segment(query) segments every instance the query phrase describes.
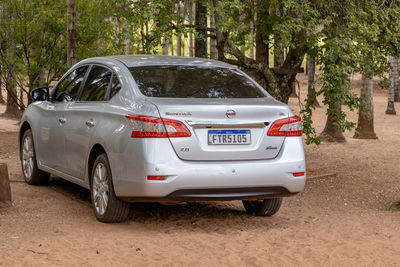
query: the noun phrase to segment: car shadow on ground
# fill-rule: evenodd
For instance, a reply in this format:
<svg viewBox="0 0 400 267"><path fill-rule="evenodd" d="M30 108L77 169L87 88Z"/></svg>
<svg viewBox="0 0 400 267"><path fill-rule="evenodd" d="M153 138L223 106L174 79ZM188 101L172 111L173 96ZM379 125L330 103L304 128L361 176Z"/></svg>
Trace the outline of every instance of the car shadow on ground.
<svg viewBox="0 0 400 267"><path fill-rule="evenodd" d="M230 228L239 229L243 226L247 228L257 228L261 226L273 225L282 224L285 220L284 218L274 217L256 217L246 214L242 206L240 201L230 201L226 202L190 202L179 204L168 205L157 203L131 203L131 217L127 224L141 224L146 227L152 228L152 225L160 230L160 223L166 226L161 228L167 229L172 225L181 226L186 229L205 228L218 230L221 226ZM48 186L51 189L73 200L81 203L91 209L90 191L75 184L59 178L52 178Z"/></svg>

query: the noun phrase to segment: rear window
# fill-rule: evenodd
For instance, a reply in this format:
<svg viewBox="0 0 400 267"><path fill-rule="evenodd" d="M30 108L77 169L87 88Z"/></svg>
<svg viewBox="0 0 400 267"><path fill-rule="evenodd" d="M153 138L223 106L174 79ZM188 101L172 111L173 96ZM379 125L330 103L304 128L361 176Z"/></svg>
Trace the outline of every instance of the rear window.
<svg viewBox="0 0 400 267"><path fill-rule="evenodd" d="M129 68L140 90L145 96L154 97L187 98L261 98L268 97L254 83L236 69L220 68L206 68L190 66L147 66L143 67L135 67Z"/></svg>

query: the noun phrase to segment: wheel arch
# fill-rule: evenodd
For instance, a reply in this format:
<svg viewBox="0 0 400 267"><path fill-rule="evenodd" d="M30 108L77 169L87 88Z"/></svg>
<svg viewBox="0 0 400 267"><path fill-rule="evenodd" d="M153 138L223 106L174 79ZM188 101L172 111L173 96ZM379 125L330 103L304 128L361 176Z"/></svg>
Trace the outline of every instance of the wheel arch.
<svg viewBox="0 0 400 267"><path fill-rule="evenodd" d="M97 157L102 154L106 154L107 156L107 153L102 144L97 143L92 146L92 147L89 154L87 168L87 172L89 185L91 185L91 179L93 167L93 165Z"/></svg>
<svg viewBox="0 0 400 267"><path fill-rule="evenodd" d="M21 126L20 128L19 135L19 143L20 145L24 134L27 130L31 129L30 123L28 121L24 121Z"/></svg>
<svg viewBox="0 0 400 267"><path fill-rule="evenodd" d="M21 151L21 147L22 139L24 135L27 130L32 130L30 123L28 121L24 121L21 126L19 132L19 136L18 143L20 148L19 151ZM19 154L21 159L21 152Z"/></svg>

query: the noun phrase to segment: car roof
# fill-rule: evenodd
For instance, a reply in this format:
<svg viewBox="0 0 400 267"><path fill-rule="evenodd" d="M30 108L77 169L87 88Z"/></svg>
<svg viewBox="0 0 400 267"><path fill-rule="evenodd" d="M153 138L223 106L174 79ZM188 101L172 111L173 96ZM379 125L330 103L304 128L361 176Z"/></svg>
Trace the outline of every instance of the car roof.
<svg viewBox="0 0 400 267"><path fill-rule="evenodd" d="M153 55L115 55L117 56L98 57L97 60L106 59L112 59L120 61L128 67L148 66L167 65L185 65L189 66L210 67L214 67L235 68L231 65L220 61L200 58L193 57L175 56Z"/></svg>

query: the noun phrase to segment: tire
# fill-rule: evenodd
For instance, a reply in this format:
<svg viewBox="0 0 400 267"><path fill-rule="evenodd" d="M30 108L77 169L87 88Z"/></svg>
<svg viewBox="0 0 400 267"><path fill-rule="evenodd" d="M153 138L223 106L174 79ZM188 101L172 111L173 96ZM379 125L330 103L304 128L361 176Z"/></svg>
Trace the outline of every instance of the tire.
<svg viewBox="0 0 400 267"><path fill-rule="evenodd" d="M43 171L38 169L36 156L32 133L31 129L27 129L24 134L20 146L20 155L22 171L24 178L25 182L31 185L40 185L45 184L49 181L50 175L49 173Z"/></svg>
<svg viewBox="0 0 400 267"><path fill-rule="evenodd" d="M248 214L258 216L271 216L275 214L280 209L282 202L282 198L271 198L273 199L255 200L243 200L242 202L245 209Z"/></svg>
<svg viewBox="0 0 400 267"><path fill-rule="evenodd" d="M122 201L116 197L113 186L112 178L112 174L108 159L106 154L100 154L96 159L93 166L91 177L91 196L92 206L96 217L99 221L108 223L115 222L122 222L129 219L130 209L130 204Z"/></svg>

